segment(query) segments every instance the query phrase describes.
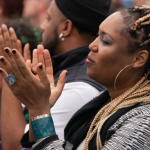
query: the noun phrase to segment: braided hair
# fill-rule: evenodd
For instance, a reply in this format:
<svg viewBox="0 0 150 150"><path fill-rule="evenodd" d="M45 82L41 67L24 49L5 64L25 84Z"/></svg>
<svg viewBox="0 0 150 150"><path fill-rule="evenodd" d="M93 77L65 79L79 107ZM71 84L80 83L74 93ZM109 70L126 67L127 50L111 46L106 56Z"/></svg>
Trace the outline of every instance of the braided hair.
<svg viewBox="0 0 150 150"><path fill-rule="evenodd" d="M148 78L150 71L148 71L143 77L142 79L138 81L136 85L135 85L124 93L116 98L112 101L103 107L97 114L92 122L86 137L85 141L84 150L88 150L88 145L90 141L94 136L96 134L97 134L96 138L96 142L97 150L101 150L102 148L102 144L100 134L102 127L107 120L109 118L117 111L120 109L132 106L138 103L143 102L150 102L150 81ZM146 50L150 51L150 6L144 5L140 6L137 6L123 9L118 11L121 12L121 13L123 17L125 26L121 32L121 34L128 36L128 35L132 38L129 42L130 50L130 52L134 52L137 50L141 50L146 48Z"/></svg>
<svg viewBox="0 0 150 150"><path fill-rule="evenodd" d="M147 50L149 53L150 55L150 6L146 5L141 5L143 6L136 6L128 8L124 8L120 10L119 11L123 17L124 22L124 26L121 32L122 35L125 36L129 36L128 45L128 52L131 53L135 53L136 51L143 50ZM150 57L149 57L145 67L145 71L146 73L149 69L150 71Z"/></svg>

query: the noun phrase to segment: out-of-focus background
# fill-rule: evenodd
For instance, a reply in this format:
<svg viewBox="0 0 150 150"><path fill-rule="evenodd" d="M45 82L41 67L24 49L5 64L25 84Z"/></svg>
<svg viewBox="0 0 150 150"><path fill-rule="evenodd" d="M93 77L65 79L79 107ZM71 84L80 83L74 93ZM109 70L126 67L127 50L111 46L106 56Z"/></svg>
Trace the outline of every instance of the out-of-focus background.
<svg viewBox="0 0 150 150"><path fill-rule="evenodd" d="M29 43L31 52L32 54L32 51L37 45L41 43L41 36L40 25L45 21L46 17L46 13L51 1L52 0L0 0L0 25L4 23L9 27L13 27L15 29L18 39L20 39L22 43L22 46L23 48L26 43ZM127 7L135 5L142 5L146 4L150 5L150 0L112 0L112 4L110 10L110 14L114 12L121 7Z"/></svg>
<svg viewBox="0 0 150 150"><path fill-rule="evenodd" d="M110 10L110 14L114 12L121 7L128 7L136 5L150 5L150 0L112 0L112 4Z"/></svg>

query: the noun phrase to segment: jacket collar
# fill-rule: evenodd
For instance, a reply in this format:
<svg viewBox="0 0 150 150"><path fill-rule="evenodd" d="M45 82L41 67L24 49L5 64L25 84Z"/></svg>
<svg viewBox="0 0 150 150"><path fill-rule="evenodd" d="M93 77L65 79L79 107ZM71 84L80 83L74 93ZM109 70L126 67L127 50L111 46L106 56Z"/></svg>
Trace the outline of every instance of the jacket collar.
<svg viewBox="0 0 150 150"><path fill-rule="evenodd" d="M62 70L69 67L73 65L76 65L82 62L82 64L84 60L85 62L85 59L90 51L88 48L89 45L85 45L81 47L79 47L77 48L61 54L59 55L54 56L53 55L52 60L54 71L54 75L56 71L57 73L57 70Z"/></svg>

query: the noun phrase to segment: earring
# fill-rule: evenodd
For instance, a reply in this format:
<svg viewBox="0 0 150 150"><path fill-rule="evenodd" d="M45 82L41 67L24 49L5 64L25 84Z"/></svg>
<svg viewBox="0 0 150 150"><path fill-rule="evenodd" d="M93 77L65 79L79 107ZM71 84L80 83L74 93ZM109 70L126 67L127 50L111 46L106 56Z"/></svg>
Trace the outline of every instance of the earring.
<svg viewBox="0 0 150 150"><path fill-rule="evenodd" d="M123 70L132 65L133 65L135 64L132 64L125 66L117 75L114 82L114 88L117 92L116 86L116 82L118 77L121 73Z"/></svg>
<svg viewBox="0 0 150 150"><path fill-rule="evenodd" d="M59 40L60 38L63 42L65 39L63 36L63 34L62 32L59 36Z"/></svg>

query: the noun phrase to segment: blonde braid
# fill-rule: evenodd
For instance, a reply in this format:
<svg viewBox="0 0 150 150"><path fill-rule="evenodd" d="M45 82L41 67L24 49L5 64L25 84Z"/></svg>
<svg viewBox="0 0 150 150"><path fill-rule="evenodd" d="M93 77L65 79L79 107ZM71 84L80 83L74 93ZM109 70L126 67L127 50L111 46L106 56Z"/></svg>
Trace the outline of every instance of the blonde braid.
<svg viewBox="0 0 150 150"><path fill-rule="evenodd" d="M86 137L84 148L84 150L88 150L88 145L91 139L92 139L96 132L97 132L96 142L97 148L97 150L98 150L102 149L102 145L100 136L100 132L103 125L109 117L111 117L114 113L120 109L132 106L138 103L143 102L150 102L150 87L149 80L147 80L147 77L150 72L148 72L148 74L143 77L137 84L130 89L128 90L123 94L113 100L102 108L97 114L92 122Z"/></svg>
<svg viewBox="0 0 150 150"><path fill-rule="evenodd" d="M133 8L132 6L131 9L132 7L134 12L139 11L139 10L143 12L143 16L142 14L143 17L138 19L135 23L134 26L132 26L131 30L135 30L134 31L138 28L137 27L145 26L146 25L150 25L150 21L149 20L145 22L144 21L150 18L150 6L146 5L141 5L143 6L136 6Z"/></svg>
<svg viewBox="0 0 150 150"><path fill-rule="evenodd" d="M141 17L143 18L140 18L136 21L134 26L130 29L135 30L136 30L139 24L146 20L150 18L150 14L146 14L148 15ZM146 25L148 25L147 22Z"/></svg>

